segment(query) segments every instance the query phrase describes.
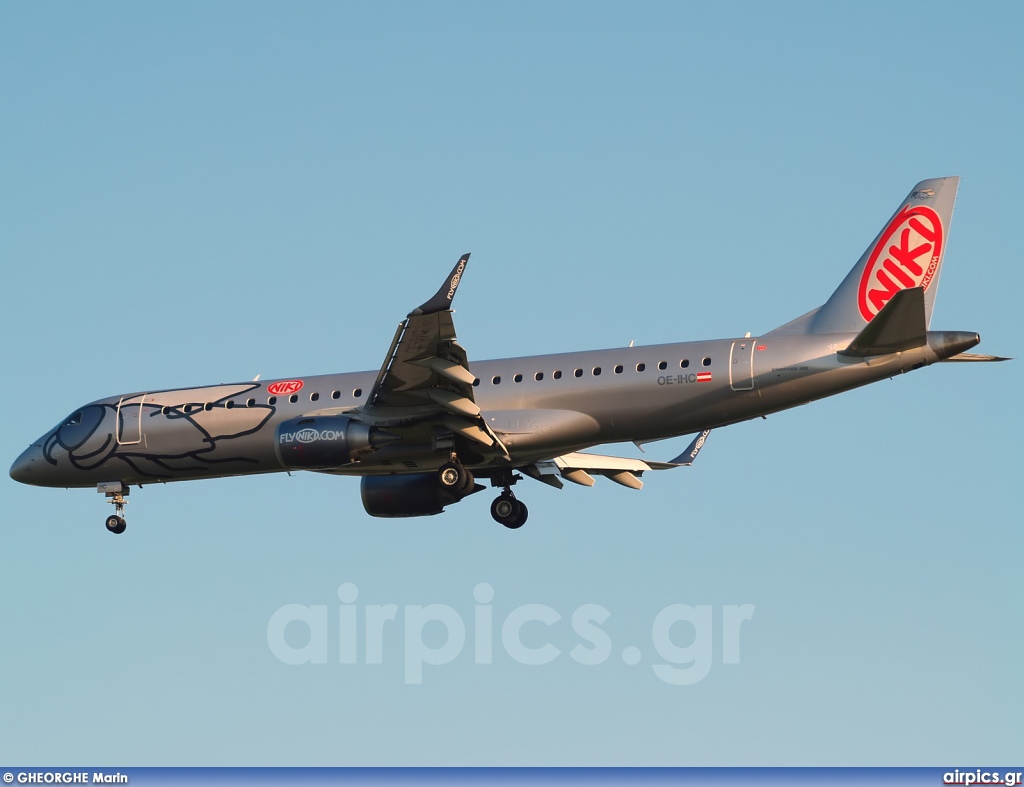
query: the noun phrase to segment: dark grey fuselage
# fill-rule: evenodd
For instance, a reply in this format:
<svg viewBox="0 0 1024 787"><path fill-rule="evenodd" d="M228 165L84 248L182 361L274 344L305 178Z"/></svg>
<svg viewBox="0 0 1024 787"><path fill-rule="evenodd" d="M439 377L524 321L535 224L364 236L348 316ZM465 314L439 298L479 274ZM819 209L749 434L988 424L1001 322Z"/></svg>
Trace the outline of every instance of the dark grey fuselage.
<svg viewBox="0 0 1024 787"><path fill-rule="evenodd" d="M684 466L687 461L653 462L579 453L579 449L613 442L647 442L710 429L792 407L957 356L980 341L976 333L928 331L959 180L947 176L917 183L823 305L757 338L751 337L472 362L456 335L451 308L470 256L463 255L433 297L411 312L399 326L380 371L127 394L98 400L76 411L26 450L10 468L13 479L42 486L81 487L96 485L116 503L125 485L300 469L372 477L361 484L364 508L375 516L430 515L478 490L477 478L505 488L491 514L508 527L520 527L527 515L510 493L518 472L547 483L593 483L589 470L636 489L643 471ZM124 522L112 516L107 527L123 530Z"/></svg>
<svg viewBox="0 0 1024 787"><path fill-rule="evenodd" d="M478 475L487 475L488 467L514 467L603 443L631 441L645 442L696 432L783 410L942 360L978 343L976 334L929 332L927 345L868 359L840 355L856 334L785 335L656 345L473 362L469 368L478 380L473 389L484 419L509 449L509 459L463 460ZM111 396L86 405L30 446L16 462L11 474L21 481L41 486L86 487L115 480L130 485L284 471L275 451L275 433L280 422L306 415L343 413L359 406L378 374L369 371ZM411 473L437 468L444 458L425 437L421 445L406 443L384 447L332 472L356 475Z"/></svg>

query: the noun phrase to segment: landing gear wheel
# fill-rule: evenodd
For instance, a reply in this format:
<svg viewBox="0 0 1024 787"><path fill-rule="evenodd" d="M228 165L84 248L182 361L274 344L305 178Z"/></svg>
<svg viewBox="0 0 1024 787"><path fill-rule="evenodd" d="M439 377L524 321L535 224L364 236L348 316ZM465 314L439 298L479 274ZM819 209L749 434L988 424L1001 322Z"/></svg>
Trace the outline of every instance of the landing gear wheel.
<svg viewBox="0 0 1024 787"><path fill-rule="evenodd" d="M442 487L453 492L460 492L466 481L466 476L469 472L460 465L453 462L448 462L441 466L437 473L438 480Z"/></svg>
<svg viewBox="0 0 1024 787"><path fill-rule="evenodd" d="M497 522L510 529L516 529L520 527L526 522L528 515L527 507L510 493L500 495L491 503L491 515Z"/></svg>
<svg viewBox="0 0 1024 787"><path fill-rule="evenodd" d="M126 523L123 518L115 515L111 515L106 519L105 524L106 528L111 532L115 534L120 534L124 532L126 528Z"/></svg>

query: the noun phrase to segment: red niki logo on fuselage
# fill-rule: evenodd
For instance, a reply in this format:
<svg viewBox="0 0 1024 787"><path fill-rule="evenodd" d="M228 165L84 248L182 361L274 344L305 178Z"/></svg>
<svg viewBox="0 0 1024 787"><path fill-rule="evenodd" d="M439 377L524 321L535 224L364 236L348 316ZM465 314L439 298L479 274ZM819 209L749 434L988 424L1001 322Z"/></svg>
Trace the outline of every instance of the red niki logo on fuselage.
<svg viewBox="0 0 1024 787"><path fill-rule="evenodd" d="M943 248L943 228L939 216L932 208L921 205L913 206L907 205L899 211L887 226L870 254L859 285L858 304L861 315L868 323L899 290L917 287L929 288L938 268Z"/></svg>
<svg viewBox="0 0 1024 787"><path fill-rule="evenodd" d="M267 386L267 390L271 395L278 396L294 394L301 390L304 384L302 380L293 380L289 381L278 381Z"/></svg>

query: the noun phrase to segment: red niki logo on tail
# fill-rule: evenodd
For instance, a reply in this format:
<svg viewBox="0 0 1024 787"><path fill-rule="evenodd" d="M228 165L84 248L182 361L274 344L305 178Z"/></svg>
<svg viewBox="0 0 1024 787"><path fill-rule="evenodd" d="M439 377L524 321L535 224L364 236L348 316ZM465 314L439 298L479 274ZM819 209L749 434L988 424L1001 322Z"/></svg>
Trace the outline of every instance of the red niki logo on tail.
<svg viewBox="0 0 1024 787"><path fill-rule="evenodd" d="M939 216L932 208L921 205L913 206L907 205L902 208L886 227L871 253L860 282L858 294L858 303L861 316L869 322L898 291L915 287L927 289L934 277L940 261L943 247L943 228Z"/></svg>

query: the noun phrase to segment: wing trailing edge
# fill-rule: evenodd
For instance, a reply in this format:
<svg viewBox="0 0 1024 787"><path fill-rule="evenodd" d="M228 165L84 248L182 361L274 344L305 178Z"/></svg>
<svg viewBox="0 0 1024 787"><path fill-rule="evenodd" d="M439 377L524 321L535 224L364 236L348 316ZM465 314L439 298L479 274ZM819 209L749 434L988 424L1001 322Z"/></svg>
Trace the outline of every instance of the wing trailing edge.
<svg viewBox="0 0 1024 787"><path fill-rule="evenodd" d="M534 463L520 469L530 477L561 489L563 479L587 487L595 485L594 475L599 475L628 488L639 490L644 485L640 478L645 471L670 469L692 465L710 433L710 429L697 434L684 452L670 462L661 462L579 452L575 452Z"/></svg>

